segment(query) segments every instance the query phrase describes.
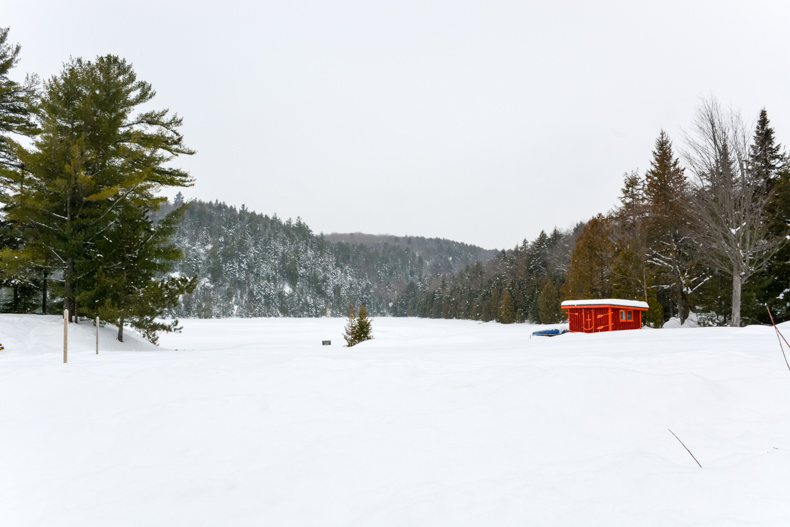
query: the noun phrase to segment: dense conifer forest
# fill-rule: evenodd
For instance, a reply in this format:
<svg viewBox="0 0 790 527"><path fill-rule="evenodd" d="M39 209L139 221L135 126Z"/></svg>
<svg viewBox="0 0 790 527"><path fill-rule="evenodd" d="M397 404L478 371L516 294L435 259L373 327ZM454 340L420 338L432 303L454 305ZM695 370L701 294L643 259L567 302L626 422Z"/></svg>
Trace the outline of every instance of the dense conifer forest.
<svg viewBox="0 0 790 527"><path fill-rule="evenodd" d="M490 259L497 252L443 239L363 235L316 235L302 220L284 220L217 202L210 203L199 201L188 203L183 222L172 240L185 256L173 269L179 277L199 276L195 292L183 296L179 306L169 311L171 315L209 318L216 317L290 316L304 317L345 315L349 302L366 303L370 313L377 316L394 314L393 304L401 290L411 281L424 284L431 283L442 273L450 273L470 263ZM157 215L161 216L184 205L180 194L173 202L163 205Z"/></svg>

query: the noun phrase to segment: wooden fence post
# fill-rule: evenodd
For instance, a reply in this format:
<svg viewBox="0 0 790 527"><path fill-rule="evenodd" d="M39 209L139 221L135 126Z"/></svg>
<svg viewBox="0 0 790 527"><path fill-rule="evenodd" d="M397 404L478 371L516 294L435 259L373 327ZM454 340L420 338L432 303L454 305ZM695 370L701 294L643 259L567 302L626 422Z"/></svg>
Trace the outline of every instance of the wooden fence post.
<svg viewBox="0 0 790 527"><path fill-rule="evenodd" d="M63 356L63 364L67 363L67 357L68 335L68 309L64 309L64 333Z"/></svg>

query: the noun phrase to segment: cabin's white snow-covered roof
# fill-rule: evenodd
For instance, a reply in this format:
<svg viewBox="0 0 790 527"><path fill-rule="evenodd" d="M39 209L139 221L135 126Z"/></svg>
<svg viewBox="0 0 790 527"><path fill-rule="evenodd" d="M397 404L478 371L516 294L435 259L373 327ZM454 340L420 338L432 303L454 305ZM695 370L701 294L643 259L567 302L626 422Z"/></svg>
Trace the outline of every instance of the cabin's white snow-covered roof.
<svg viewBox="0 0 790 527"><path fill-rule="evenodd" d="M592 305L611 305L628 307L648 309L648 304L642 301L615 299L593 299L589 300L571 300L562 302L561 307L583 306Z"/></svg>

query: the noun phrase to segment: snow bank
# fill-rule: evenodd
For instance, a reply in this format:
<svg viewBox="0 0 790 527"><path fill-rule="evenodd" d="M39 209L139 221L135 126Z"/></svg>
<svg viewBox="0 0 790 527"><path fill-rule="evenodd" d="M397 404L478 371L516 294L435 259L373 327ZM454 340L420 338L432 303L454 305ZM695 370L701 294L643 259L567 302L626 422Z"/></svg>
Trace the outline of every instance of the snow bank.
<svg viewBox="0 0 790 527"><path fill-rule="evenodd" d="M689 312L688 316L681 326L679 317L671 317L668 321L664 323L663 328L666 329L693 328L699 327L698 319L697 314L693 312Z"/></svg>
<svg viewBox="0 0 790 527"><path fill-rule="evenodd" d="M0 316L0 340L10 348L0 353L0 518L5 526L257 525L786 525L790 520L788 467L790 463L790 378L772 328L703 328L693 331L638 330L529 340L536 326L416 319L374 319L374 339L350 349L340 347L344 319L251 319L184 321L184 334L163 336L161 350L111 343L97 356L92 353L92 327L74 328L70 364L61 364L58 317ZM704 467L700 469L667 428L688 446Z"/></svg>

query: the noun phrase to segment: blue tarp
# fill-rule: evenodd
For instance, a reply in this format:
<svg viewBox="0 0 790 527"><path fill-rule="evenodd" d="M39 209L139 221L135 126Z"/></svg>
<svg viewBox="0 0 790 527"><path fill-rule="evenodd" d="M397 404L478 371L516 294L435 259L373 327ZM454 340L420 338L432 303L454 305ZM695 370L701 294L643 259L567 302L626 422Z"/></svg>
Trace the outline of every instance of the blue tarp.
<svg viewBox="0 0 790 527"><path fill-rule="evenodd" d="M535 331L531 334L534 336L546 336L551 337L563 334L569 331L566 329L550 329L546 330Z"/></svg>

